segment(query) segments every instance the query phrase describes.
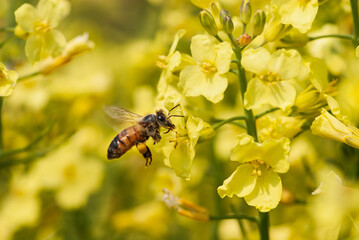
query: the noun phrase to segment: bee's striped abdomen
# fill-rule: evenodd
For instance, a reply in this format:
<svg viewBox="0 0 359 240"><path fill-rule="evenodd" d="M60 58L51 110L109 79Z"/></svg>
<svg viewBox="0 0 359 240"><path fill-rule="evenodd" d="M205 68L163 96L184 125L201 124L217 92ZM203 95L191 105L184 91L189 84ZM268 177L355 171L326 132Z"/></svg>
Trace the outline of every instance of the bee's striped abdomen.
<svg viewBox="0 0 359 240"><path fill-rule="evenodd" d="M135 125L127 128L120 132L112 141L109 146L107 154L107 158L110 159L119 158L136 144L136 142L141 142L145 140L146 140L141 131Z"/></svg>

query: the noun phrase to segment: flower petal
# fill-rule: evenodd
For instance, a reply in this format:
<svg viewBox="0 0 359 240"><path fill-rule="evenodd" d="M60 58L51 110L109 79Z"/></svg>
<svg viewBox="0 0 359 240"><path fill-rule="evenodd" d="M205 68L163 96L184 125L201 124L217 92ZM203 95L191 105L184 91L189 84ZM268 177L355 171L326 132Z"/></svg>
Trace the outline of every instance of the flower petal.
<svg viewBox="0 0 359 240"><path fill-rule="evenodd" d="M216 52L216 58L215 63L217 70L219 74L227 73L229 70L233 52L231 45L227 42L221 42L215 46Z"/></svg>
<svg viewBox="0 0 359 240"><path fill-rule="evenodd" d="M289 163L288 159L290 150L290 142L288 138L283 137L277 140L268 140L262 143L263 145L263 151L262 158L265 162L266 164L270 165L273 170L274 171L280 173L284 173L288 171L289 167Z"/></svg>
<svg viewBox="0 0 359 240"><path fill-rule="evenodd" d="M176 148L172 149L174 150L170 153L169 160L170 165L174 170L176 174L176 175L188 180L190 179L190 172L193 160L195 155L195 151L194 148L190 142L186 143L179 144Z"/></svg>
<svg viewBox="0 0 359 240"><path fill-rule="evenodd" d="M305 2L296 0L273 0L272 2L274 7L278 12L280 19L283 24L290 24L301 32L304 33L310 29L315 18L318 10L318 0L310 0Z"/></svg>
<svg viewBox="0 0 359 240"><path fill-rule="evenodd" d="M244 107L247 109L258 109L262 107L263 105L268 104L268 96L269 88L267 84L257 78L253 78L255 79L250 80L247 87L247 91L245 92L244 99Z"/></svg>
<svg viewBox="0 0 359 240"><path fill-rule="evenodd" d="M281 198L282 189L282 185L281 180L277 173L276 173L271 170L267 170L263 168L261 177L257 177L256 185L252 192L248 195L244 197L247 204L251 206L255 206L259 211L263 212L267 212L275 208L278 204Z"/></svg>
<svg viewBox="0 0 359 240"><path fill-rule="evenodd" d="M242 56L241 63L244 68L248 71L258 74L262 74L266 72L268 64L271 58L271 54L265 48L259 47L261 48L255 49L252 48L245 51L244 52Z"/></svg>
<svg viewBox="0 0 359 240"><path fill-rule="evenodd" d="M31 5L26 3L22 5L15 11L15 18L17 23L21 28L23 31L28 32L33 32L34 28L34 22L39 20L39 16L37 14L36 9Z"/></svg>
<svg viewBox="0 0 359 240"><path fill-rule="evenodd" d="M256 181L257 177L256 175L252 175L253 169L253 167L249 164L243 164L236 169L230 177L225 180L222 186L218 187L217 191L221 198L223 198L226 196L233 197L233 195L237 195L239 197L243 197L251 193L256 185Z"/></svg>
<svg viewBox="0 0 359 240"><path fill-rule="evenodd" d="M192 36L191 44L190 48L191 48L192 57L197 64L201 64L205 62L214 63L216 57L215 44L216 40L212 37L208 35L197 35L193 37Z"/></svg>
<svg viewBox="0 0 359 240"><path fill-rule="evenodd" d="M228 81L226 77L222 76L217 73L208 75L202 72L202 70L199 66L195 65L190 65L192 66L187 66L181 71L180 75L180 79L178 85L183 88L184 95L189 96L197 96L201 95L205 96L208 100L214 102L212 103L217 103L223 99L223 94L227 87Z"/></svg>
<svg viewBox="0 0 359 240"><path fill-rule="evenodd" d="M232 149L231 154L231 160L233 161L237 161L241 163L243 163L261 158L261 156L260 147L258 143L255 143L253 137L252 137L247 134L243 133L244 134L240 134L237 138L237 141L234 148Z"/></svg>
<svg viewBox="0 0 359 240"><path fill-rule="evenodd" d="M272 107L277 107L281 108L284 112L288 108L294 105L296 95L296 91L294 87L289 82L285 81L280 81L282 82L277 82L269 85L268 102Z"/></svg>
<svg viewBox="0 0 359 240"><path fill-rule="evenodd" d="M169 56L175 52L177 45L180 39L185 35L186 31L184 29L180 29L179 32L178 30L174 38L173 42L169 51L169 55L168 53Z"/></svg>
<svg viewBox="0 0 359 240"><path fill-rule="evenodd" d="M70 10L70 3L66 0L40 0L37 6L37 8L39 15L42 20L47 20L52 28L54 28L58 26L61 20L69 14Z"/></svg>
<svg viewBox="0 0 359 240"><path fill-rule="evenodd" d="M223 99L224 95L224 91L225 91L228 85L228 81L226 77L218 74L219 73L217 73L212 76L212 78L208 77L206 79L206 84L202 85L202 91L203 91L202 95L206 97L207 99L208 100L214 103L218 103L219 102Z"/></svg>
<svg viewBox="0 0 359 240"><path fill-rule="evenodd" d="M281 79L286 80L296 77L299 73L299 71L301 67L301 63L302 61L301 56L298 51L294 50L288 50L280 49L273 54L268 64L268 70L274 73L277 73Z"/></svg>
<svg viewBox="0 0 359 240"><path fill-rule="evenodd" d="M329 86L328 76L328 72L327 67L325 63L322 59L312 57L305 61L305 67L308 69L310 78L309 78L313 86L321 92L322 92L328 88Z"/></svg>

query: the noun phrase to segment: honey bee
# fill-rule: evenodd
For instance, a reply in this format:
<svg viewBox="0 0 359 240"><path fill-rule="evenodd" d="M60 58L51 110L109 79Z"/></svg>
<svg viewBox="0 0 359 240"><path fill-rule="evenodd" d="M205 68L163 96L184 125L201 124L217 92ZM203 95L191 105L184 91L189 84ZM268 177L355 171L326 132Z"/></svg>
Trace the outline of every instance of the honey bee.
<svg viewBox="0 0 359 240"><path fill-rule="evenodd" d="M119 158L134 146L136 145L137 148L146 160L146 166L150 165L152 161L152 155L150 150L145 143L151 136L154 140L154 144L159 142L161 140L160 129L161 127L167 129L166 133L175 129L175 125L170 120L171 117L185 117L180 115L170 115L170 112L180 105L178 104L171 109L167 116L163 110L156 111L156 114L149 114L145 116L138 115L123 108L115 106L110 106L104 107L106 114L118 122L131 122L133 125L124 129L113 139L108 148L107 157L109 160Z"/></svg>

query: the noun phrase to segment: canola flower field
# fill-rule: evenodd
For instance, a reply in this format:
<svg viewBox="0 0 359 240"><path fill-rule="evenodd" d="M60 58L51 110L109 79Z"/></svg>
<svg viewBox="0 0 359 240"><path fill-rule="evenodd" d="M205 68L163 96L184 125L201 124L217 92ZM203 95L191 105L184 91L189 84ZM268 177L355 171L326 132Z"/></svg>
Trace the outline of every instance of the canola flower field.
<svg viewBox="0 0 359 240"><path fill-rule="evenodd" d="M0 240L198 240L270 240L335 240L354 240L359 238L359 0L354 0L32 0L0 0Z"/></svg>

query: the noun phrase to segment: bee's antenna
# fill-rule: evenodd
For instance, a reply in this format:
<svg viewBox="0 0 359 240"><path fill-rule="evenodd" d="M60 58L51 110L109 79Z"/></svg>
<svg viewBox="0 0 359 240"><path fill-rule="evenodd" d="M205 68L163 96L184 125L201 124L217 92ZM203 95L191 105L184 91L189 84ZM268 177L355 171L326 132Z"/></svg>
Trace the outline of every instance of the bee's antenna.
<svg viewBox="0 0 359 240"><path fill-rule="evenodd" d="M184 116L182 115L171 115L167 118L176 117L183 117L184 119Z"/></svg>
<svg viewBox="0 0 359 240"><path fill-rule="evenodd" d="M168 115L170 115L170 112L179 106L181 104L177 104L177 105L173 107L169 110Z"/></svg>

